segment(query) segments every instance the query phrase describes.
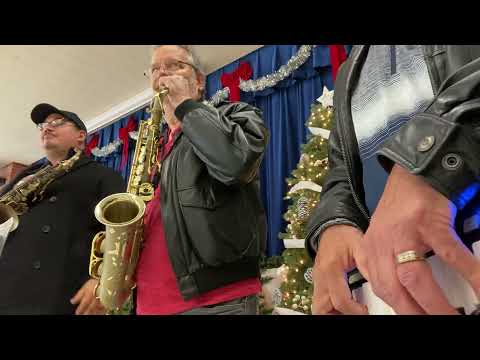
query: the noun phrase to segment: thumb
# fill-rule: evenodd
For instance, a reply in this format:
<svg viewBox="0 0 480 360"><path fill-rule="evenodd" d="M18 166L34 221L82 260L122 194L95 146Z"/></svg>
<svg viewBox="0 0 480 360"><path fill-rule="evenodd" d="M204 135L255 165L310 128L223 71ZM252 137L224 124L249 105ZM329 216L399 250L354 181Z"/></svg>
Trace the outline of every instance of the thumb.
<svg viewBox="0 0 480 360"><path fill-rule="evenodd" d="M84 290L84 287L82 287L75 295L70 301L73 304L78 304L82 298Z"/></svg>
<svg viewBox="0 0 480 360"><path fill-rule="evenodd" d="M368 260L365 252L359 242L355 242L354 244L353 251L353 257L357 268L364 278L369 282L370 282L370 277L368 271Z"/></svg>

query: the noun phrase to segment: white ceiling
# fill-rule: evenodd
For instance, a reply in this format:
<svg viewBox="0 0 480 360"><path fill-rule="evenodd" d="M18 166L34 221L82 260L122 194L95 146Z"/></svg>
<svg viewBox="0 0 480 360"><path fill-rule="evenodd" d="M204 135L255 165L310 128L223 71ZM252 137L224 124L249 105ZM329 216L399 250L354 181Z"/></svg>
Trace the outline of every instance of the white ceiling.
<svg viewBox="0 0 480 360"><path fill-rule="evenodd" d="M120 103L124 102L147 89L148 84L143 74L149 63L150 46L139 45L111 46L90 45L86 46L34 45L32 46L0 46L0 122L0 167L13 161L25 164L29 164L43 156L40 146L38 133L30 118L31 109L39 103L46 102L59 108L75 112L88 125L89 121ZM260 47L262 45L194 45L207 74Z"/></svg>

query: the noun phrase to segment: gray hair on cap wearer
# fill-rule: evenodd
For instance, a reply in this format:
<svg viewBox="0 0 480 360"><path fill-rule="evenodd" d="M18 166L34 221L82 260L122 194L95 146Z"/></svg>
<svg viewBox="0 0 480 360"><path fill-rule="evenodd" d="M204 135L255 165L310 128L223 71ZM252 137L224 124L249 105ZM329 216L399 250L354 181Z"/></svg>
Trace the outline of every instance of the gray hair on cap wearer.
<svg viewBox="0 0 480 360"><path fill-rule="evenodd" d="M197 55L195 51L191 45L174 45L186 51L188 55L189 59L191 63L196 69L197 71L203 75L205 75L202 64L201 64ZM152 45L152 52L161 47L167 45Z"/></svg>

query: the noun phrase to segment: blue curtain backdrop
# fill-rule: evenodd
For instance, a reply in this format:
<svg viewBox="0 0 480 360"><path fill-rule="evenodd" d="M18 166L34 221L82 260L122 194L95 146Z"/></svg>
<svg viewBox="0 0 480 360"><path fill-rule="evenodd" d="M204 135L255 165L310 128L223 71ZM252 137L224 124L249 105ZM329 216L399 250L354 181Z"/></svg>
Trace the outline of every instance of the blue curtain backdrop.
<svg viewBox="0 0 480 360"><path fill-rule="evenodd" d="M297 165L300 155L300 145L306 142L308 132L305 123L310 113L311 104L321 95L325 85L331 91L333 84L328 45L320 45L313 49L312 54L308 61L290 76L274 87L253 93L241 92L241 100L262 109L265 123L270 132L270 139L260 173L262 196L267 215L268 225L268 233L267 256L278 255L284 250L283 242L278 239L278 233L284 231L286 224L282 217L289 203L283 200L287 190L286 179ZM207 78L206 88L207 98L211 97L216 91L222 88L220 79L222 74L234 71L242 60L248 62L253 70L252 79L256 79L276 71L290 59L300 48L296 45L267 45L210 74ZM120 169L122 146L110 156L95 158L101 163L120 172L126 180L129 174L136 141L130 140L128 164L124 169ZM100 136L98 147L100 148L118 139L120 128L127 126L130 115L99 131ZM132 115L137 122L149 118L145 107ZM350 50L350 46L346 46L347 54Z"/></svg>
<svg viewBox="0 0 480 360"><path fill-rule="evenodd" d="M268 233L267 256L278 255L284 250L283 242L278 239L278 234L285 230L286 223L283 219L283 215L288 206L288 202L283 199L287 190L286 179L297 165L300 155L300 145L306 142L308 130L305 123L310 113L311 104L322 94L324 85L331 90L333 86L329 49L327 45L314 48L308 61L289 77L272 88L253 93L241 92L241 100L249 103L262 110L265 123L270 132L270 139L260 173L261 178L262 196L267 215L268 225ZM276 71L290 59L298 50L300 46L292 45L270 45L261 48L207 76L207 97L211 96L221 88L221 75L235 70L241 61L249 62L253 70L252 79L256 79Z"/></svg>

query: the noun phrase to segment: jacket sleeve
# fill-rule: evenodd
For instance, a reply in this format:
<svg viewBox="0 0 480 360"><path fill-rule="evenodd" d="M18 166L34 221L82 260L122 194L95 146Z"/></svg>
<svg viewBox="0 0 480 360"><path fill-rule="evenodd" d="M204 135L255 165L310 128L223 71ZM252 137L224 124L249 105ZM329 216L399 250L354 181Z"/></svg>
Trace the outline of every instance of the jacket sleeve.
<svg viewBox="0 0 480 360"><path fill-rule="evenodd" d="M447 66L456 67L454 71L445 79L432 103L424 112L416 114L395 136L389 139L377 153L379 161L388 172L395 162L408 170L413 174L420 176L434 188L449 199L461 210L475 195L480 187L479 183L480 165L480 46L448 46L446 57Z"/></svg>
<svg viewBox="0 0 480 360"><path fill-rule="evenodd" d="M253 180L261 163L268 139L268 132L263 123L260 110L243 103L231 103L222 106L218 109L192 100L186 100L176 108L175 114L182 123L182 129L184 134L190 141L196 154L206 165L210 175L226 185L245 184Z"/></svg>
<svg viewBox="0 0 480 360"><path fill-rule="evenodd" d="M334 123L330 133L328 144L328 164L329 170L323 183L321 197L309 220L306 229L305 247L310 257L314 259L317 253L318 243L324 230L334 225L349 225L366 232L368 225L368 214L362 214L358 202L364 201L363 187L359 186L360 193L355 196L353 192L353 181L362 177L362 168L357 163L361 160L357 157L347 157L346 151L344 147L346 140L357 141L353 139L343 139L339 129L345 122L348 114L344 107L346 106L344 101L347 76L353 56L350 56L340 67L335 84L334 105ZM360 171L354 179L350 178L349 172ZM356 51L355 47L352 52Z"/></svg>
<svg viewBox="0 0 480 360"><path fill-rule="evenodd" d="M319 203L313 211L306 228L307 234L305 241L305 246L310 257L314 259L316 255L318 244L318 240L324 230L331 226L343 224L353 226L363 231L368 227L368 220L361 212L354 199L348 177L348 165L342 152L342 146L338 131L338 123L342 119L338 119L335 123L330 133L328 154L329 170L325 178ZM334 109L334 117L339 113Z"/></svg>

